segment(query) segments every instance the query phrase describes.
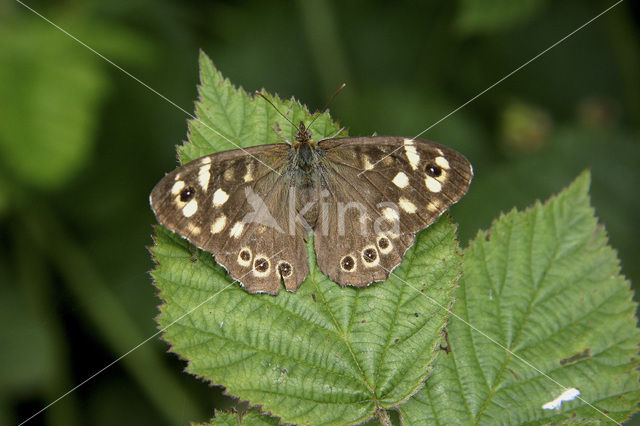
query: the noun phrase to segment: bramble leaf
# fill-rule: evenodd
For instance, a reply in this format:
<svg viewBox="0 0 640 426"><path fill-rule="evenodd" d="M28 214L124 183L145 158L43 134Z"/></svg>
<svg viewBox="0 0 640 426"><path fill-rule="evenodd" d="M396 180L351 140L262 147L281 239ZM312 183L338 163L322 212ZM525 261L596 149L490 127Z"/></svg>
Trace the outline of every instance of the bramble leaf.
<svg viewBox="0 0 640 426"><path fill-rule="evenodd" d="M279 423L278 419L261 413L254 408L243 413L239 413L234 411L216 411L214 418L210 422L195 424L193 426L227 425L232 426L242 425L273 426L278 425Z"/></svg>
<svg viewBox="0 0 640 426"><path fill-rule="evenodd" d="M543 205L539 203L523 212L512 211L496 220L490 232L481 231L466 250L461 284L456 291L457 300L447 329L451 353L439 357L425 387L400 408L405 424L543 424L567 422L623 421L636 411L640 396L637 349L640 341L629 282L621 275L615 251L607 245L607 237L603 227L598 225L588 194L590 175L584 172L571 186ZM568 387L580 390L580 397L565 402L556 410L541 407L561 395Z"/></svg>

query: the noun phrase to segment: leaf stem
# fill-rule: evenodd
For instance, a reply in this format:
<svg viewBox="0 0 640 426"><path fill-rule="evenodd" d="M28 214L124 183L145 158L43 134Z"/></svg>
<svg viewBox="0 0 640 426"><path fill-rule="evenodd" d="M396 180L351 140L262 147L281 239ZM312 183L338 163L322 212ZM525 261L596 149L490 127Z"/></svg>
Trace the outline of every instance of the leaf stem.
<svg viewBox="0 0 640 426"><path fill-rule="evenodd" d="M389 415L387 411L381 407L376 410L376 416L382 426L392 426L392 423Z"/></svg>

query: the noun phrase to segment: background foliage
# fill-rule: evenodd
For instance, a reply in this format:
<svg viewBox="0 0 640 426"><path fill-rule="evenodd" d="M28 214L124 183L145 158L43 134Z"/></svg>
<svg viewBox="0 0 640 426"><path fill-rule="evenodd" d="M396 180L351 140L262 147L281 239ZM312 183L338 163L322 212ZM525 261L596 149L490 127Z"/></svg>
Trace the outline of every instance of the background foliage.
<svg viewBox="0 0 640 426"><path fill-rule="evenodd" d="M146 200L155 181L176 165L174 147L186 137L185 115L15 2L0 3L0 336L3 346L0 368L0 424L16 424L154 333L157 300L147 272L152 266L147 250L154 221ZM196 94L198 49L202 48L225 75L248 90L267 88L285 98L294 95L312 108L320 107L343 81L350 85L331 106L332 116L350 128L350 135L391 134L414 136L613 3L600 1L520 2L466 0L413 4L355 1L242 2L108 1L30 1L26 3L191 112ZM640 146L640 38L638 3L626 2L423 135L465 153L477 172L468 195L452 211L463 245L502 211L525 207L568 184L583 169L592 168L592 201L621 259L623 273L637 284L640 280L640 230L637 226ZM74 424L150 423L175 424L211 417L211 407L229 404L220 392L180 372L185 364L165 352L167 345L154 339L35 419L35 423Z"/></svg>

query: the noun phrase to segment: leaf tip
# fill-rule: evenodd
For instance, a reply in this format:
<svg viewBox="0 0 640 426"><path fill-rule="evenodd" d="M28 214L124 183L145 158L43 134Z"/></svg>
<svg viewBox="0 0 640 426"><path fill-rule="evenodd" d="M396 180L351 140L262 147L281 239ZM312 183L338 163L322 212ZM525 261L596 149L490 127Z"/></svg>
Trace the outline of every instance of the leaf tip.
<svg viewBox="0 0 640 426"><path fill-rule="evenodd" d="M569 188L574 188L578 192L586 194L588 193L591 185L591 169L586 169L581 172L578 176L569 186Z"/></svg>

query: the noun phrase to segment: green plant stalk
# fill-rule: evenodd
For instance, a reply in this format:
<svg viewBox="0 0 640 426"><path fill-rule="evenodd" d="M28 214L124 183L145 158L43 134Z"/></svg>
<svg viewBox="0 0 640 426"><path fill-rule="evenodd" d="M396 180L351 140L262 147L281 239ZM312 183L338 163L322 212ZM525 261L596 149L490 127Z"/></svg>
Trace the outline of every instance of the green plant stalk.
<svg viewBox="0 0 640 426"><path fill-rule="evenodd" d="M50 302L51 284L43 256L34 256L31 241L25 239L23 234L16 231L13 236L17 247L16 251L18 276L27 298L31 300L31 304L39 314L42 323L54 344L53 350L55 370L52 374L52 381L43 385L45 400L54 400L74 385L71 381L71 371L65 336L60 322ZM62 404L56 404L44 413L48 424L55 425L61 424L72 426L79 424L78 400L74 394L70 394Z"/></svg>

